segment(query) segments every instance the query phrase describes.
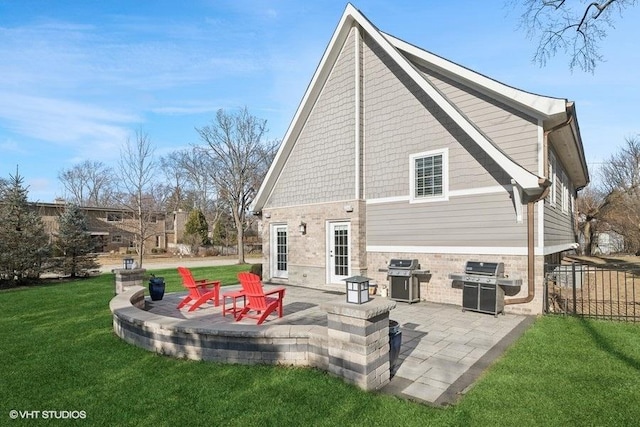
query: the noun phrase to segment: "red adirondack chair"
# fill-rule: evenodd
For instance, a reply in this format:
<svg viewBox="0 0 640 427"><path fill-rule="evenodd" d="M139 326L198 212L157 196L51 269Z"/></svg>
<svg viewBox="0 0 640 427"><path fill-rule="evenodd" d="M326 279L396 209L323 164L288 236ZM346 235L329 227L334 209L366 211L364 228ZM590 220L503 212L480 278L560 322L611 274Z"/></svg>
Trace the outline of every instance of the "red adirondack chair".
<svg viewBox="0 0 640 427"><path fill-rule="evenodd" d="M262 324L266 317L277 309L278 317L283 317L283 300L285 291L285 287L271 288L265 291L258 275L250 273L245 272L237 274L244 293L247 299L247 303L237 316L235 321L240 321L244 316L258 320L257 325ZM257 314L249 314L254 311Z"/></svg>
<svg viewBox="0 0 640 427"><path fill-rule="evenodd" d="M206 302L212 300L215 307L219 306L220 281L213 281L204 279L200 280L195 280L190 270L184 267L177 267L178 271L182 278L184 287L189 291L188 295L178 304L177 308L180 309L189 303L192 302L189 312L193 311Z"/></svg>

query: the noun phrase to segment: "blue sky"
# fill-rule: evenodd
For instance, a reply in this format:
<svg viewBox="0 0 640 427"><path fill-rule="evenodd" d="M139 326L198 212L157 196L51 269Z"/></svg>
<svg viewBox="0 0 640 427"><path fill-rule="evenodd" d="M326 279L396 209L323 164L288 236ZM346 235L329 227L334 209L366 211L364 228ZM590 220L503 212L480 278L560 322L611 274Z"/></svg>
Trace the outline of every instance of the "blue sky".
<svg viewBox="0 0 640 427"><path fill-rule="evenodd" d="M268 121L269 139L282 139L345 7L345 1L191 0L184 1L76 0L58 1L0 0L0 176L7 179L18 167L29 188L29 200L47 202L65 195L56 175L83 160L98 160L115 167L121 146L139 130L147 133L160 155L200 142L195 129L207 125L218 109L235 110L246 106L252 114ZM598 65L594 75L568 69L568 57L558 56L542 69L530 61L536 46L518 27L518 13L503 2L368 0L352 3L381 30L507 84L528 91L575 101L587 159L592 168L608 158L628 137L640 133L638 70L640 66L639 32L640 6L626 12L601 46L606 62Z"/></svg>

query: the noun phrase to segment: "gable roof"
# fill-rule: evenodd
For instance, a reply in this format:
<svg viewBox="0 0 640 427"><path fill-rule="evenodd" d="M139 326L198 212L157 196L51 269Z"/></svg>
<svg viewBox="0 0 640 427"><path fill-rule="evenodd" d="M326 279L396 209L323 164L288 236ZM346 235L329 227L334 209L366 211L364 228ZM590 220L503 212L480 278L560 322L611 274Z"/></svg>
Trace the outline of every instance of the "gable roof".
<svg viewBox="0 0 640 427"><path fill-rule="evenodd" d="M507 85L419 48L388 34L383 33L393 46L404 54L411 62L422 65L492 98L498 99L505 104L525 113L542 121L544 130L554 132L555 149L562 159L564 165L577 188L585 187L589 182L589 175L577 119L574 102L565 99L543 96L518 89Z"/></svg>
<svg viewBox="0 0 640 427"><path fill-rule="evenodd" d="M251 206L251 211L259 212L267 201L306 121L328 77L346 39L352 27L356 24L381 47L407 74L457 125L511 177L513 182L528 196L533 197L541 194L549 184L548 179L540 177L524 168L508 156L456 106L419 71L413 61L423 64L478 90L530 114L550 126L565 122L567 118L568 105L567 100L536 95L503 84L416 47L380 31L352 5L348 4L328 45L289 127L272 164Z"/></svg>

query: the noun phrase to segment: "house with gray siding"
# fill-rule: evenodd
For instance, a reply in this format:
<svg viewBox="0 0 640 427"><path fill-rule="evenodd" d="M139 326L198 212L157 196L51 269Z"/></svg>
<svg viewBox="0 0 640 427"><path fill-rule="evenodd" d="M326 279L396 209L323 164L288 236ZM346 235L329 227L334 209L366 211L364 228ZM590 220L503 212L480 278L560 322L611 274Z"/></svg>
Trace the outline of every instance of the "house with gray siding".
<svg viewBox="0 0 640 427"><path fill-rule="evenodd" d="M265 281L322 288L330 284L344 284L343 278L360 274L384 285L388 280L382 271L393 258L418 259L422 268L431 272L420 281L420 299L460 305L462 291L447 275L462 271L467 260L505 262L505 273L525 283L510 294L505 311L528 313L541 312L544 265L576 246L574 205L576 193L590 181L573 101L534 94L503 84L380 31L352 5L348 5L312 78L274 160L251 207L262 223Z"/></svg>

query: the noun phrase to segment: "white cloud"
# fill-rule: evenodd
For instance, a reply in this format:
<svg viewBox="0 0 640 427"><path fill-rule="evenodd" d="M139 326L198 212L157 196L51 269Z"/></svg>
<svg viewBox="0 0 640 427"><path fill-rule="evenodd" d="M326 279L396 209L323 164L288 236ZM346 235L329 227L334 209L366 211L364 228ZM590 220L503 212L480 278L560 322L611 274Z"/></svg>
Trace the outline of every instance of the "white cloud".
<svg viewBox="0 0 640 427"><path fill-rule="evenodd" d="M6 139L6 140L0 143L0 151L4 152L5 154L8 153L26 154L27 152L24 148L19 145L15 140L11 139Z"/></svg>
<svg viewBox="0 0 640 427"><path fill-rule="evenodd" d="M73 101L9 93L4 95L0 107L0 119L9 125L5 126L20 134L45 141L60 143L78 143L98 140L102 141L115 139L122 140L127 131L122 125L140 122L140 118L135 115L113 111L91 105Z"/></svg>

